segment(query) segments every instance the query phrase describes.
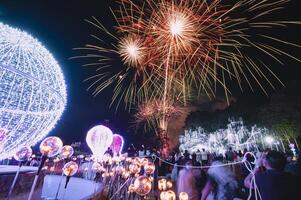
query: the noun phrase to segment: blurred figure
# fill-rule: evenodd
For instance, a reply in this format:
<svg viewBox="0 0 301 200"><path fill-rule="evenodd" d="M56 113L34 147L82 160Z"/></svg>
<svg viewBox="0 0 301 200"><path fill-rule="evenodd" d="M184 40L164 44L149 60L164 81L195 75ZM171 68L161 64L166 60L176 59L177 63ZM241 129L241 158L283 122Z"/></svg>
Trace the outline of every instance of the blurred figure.
<svg viewBox="0 0 301 200"><path fill-rule="evenodd" d="M232 147L230 147L226 153L225 156L226 156L226 160L230 162L233 162L236 156L232 149Z"/></svg>
<svg viewBox="0 0 301 200"><path fill-rule="evenodd" d="M285 156L281 153L276 151L271 151L263 158L262 163L263 167L267 170L263 171L260 171L260 166L256 166L254 170L256 183L262 198L262 200L283 200L287 199L290 200L297 200L297 179L290 174L283 171L286 164L286 160ZM251 184L252 176L251 172L244 181L245 187L251 188L254 186Z"/></svg>
<svg viewBox="0 0 301 200"><path fill-rule="evenodd" d="M217 161L214 161L208 171L208 180L202 192L201 200L233 200L235 197L236 192L238 188L238 184L235 178L235 176L233 172L226 166L219 166L224 164L223 163L222 161L221 163L222 157L218 158L217 157Z"/></svg>
<svg viewBox="0 0 301 200"><path fill-rule="evenodd" d="M204 166L208 164L208 153L204 150L206 149L202 149L201 156L202 167L203 166Z"/></svg>
<svg viewBox="0 0 301 200"><path fill-rule="evenodd" d="M177 188L178 196L181 192L185 192L188 194L189 198L189 200L197 200L199 199L199 195L198 191L196 187L196 177L200 175L201 171L197 169L193 169L192 166L192 161L188 161L185 166L187 166L181 170L180 170L177 182Z"/></svg>

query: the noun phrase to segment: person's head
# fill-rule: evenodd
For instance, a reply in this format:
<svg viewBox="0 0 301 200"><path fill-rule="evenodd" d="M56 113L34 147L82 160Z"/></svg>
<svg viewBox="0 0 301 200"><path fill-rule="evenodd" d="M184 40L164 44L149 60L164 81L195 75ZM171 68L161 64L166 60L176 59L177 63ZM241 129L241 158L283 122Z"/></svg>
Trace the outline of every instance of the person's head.
<svg viewBox="0 0 301 200"><path fill-rule="evenodd" d="M205 149L203 147L202 151L205 152Z"/></svg>
<svg viewBox="0 0 301 200"><path fill-rule="evenodd" d="M232 147L229 147L229 151L232 151Z"/></svg>
<svg viewBox="0 0 301 200"><path fill-rule="evenodd" d="M266 156L264 160L263 161L263 165L268 169L283 170L286 164L286 160L285 156L281 153L277 151L269 151Z"/></svg>
<svg viewBox="0 0 301 200"><path fill-rule="evenodd" d="M187 161L185 164L186 169L191 169L191 168L193 165L192 161Z"/></svg>

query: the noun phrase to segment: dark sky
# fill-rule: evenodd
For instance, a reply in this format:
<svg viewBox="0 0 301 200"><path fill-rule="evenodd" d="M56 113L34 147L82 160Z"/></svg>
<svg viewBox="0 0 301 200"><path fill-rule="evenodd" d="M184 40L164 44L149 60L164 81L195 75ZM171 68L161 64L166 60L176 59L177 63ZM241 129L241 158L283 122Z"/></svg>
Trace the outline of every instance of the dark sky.
<svg viewBox="0 0 301 200"><path fill-rule="evenodd" d="M86 91L88 84L82 81L90 75L85 68L81 67L82 61L78 60L70 60L69 58L77 54L71 48L81 47L90 41L89 34L95 33L95 29L84 21L84 19L89 19L93 16L97 17L106 27L112 27L113 19L109 9L109 5L113 5L112 0L22 0L0 0L0 21L27 31L37 38L49 49L60 64L64 73L68 89L68 104L63 116L55 129L51 134L61 136L66 143L83 140L87 131L95 124L101 123L105 120L110 120L111 127L133 141L134 136L129 133L134 132L129 126L131 120L128 113L120 108L116 114L114 108L109 108L112 93L108 90L95 98L91 96L91 93ZM286 66L277 68L276 71L285 82L289 80L300 79L300 65L295 62L288 62ZM292 0L291 4L284 10L281 17L289 19L301 19L299 0ZM300 34L301 29L295 27L292 32L287 32L285 36L294 42L301 44ZM247 94L248 98L253 98L256 102L257 93L253 94ZM289 52L301 56L300 52Z"/></svg>

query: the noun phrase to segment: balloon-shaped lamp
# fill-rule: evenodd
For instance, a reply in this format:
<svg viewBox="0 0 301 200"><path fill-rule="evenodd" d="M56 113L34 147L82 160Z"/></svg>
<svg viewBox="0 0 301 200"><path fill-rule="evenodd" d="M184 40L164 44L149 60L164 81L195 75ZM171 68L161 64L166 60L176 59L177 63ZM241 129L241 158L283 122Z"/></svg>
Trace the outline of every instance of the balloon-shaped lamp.
<svg viewBox="0 0 301 200"><path fill-rule="evenodd" d="M13 156L15 160L19 161L19 166L15 176L12 184L10 188L9 192L7 196L7 200L9 200L13 191L15 185L19 175L22 164L22 162L28 161L32 154L32 149L29 147L22 147L21 149L16 152L14 156ZM1 129L0 131L1 133Z"/></svg>
<svg viewBox="0 0 301 200"><path fill-rule="evenodd" d="M113 141L110 147L111 148L114 155L118 155L118 154L120 155L122 151L124 143L124 140L122 136L118 134L114 134L113 137Z"/></svg>
<svg viewBox="0 0 301 200"><path fill-rule="evenodd" d="M89 130L87 134L86 139L87 144L91 150L93 154L94 158L98 159L102 159L102 158L104 154L108 148L112 144L113 140L113 134L111 130L107 127L102 125L98 125Z"/></svg>

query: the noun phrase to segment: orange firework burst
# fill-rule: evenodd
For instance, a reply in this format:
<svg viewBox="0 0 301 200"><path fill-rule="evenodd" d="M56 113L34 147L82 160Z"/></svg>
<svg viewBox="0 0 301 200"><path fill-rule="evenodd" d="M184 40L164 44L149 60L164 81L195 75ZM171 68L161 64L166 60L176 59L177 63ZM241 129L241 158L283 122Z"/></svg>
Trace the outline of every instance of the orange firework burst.
<svg viewBox="0 0 301 200"><path fill-rule="evenodd" d="M127 35L127 36L121 39L119 44L118 47L120 56L125 64L129 64L127 65L132 66L138 67L142 65L143 65L143 60L144 62L147 52L147 50L144 45L143 41L139 36L133 35Z"/></svg>

